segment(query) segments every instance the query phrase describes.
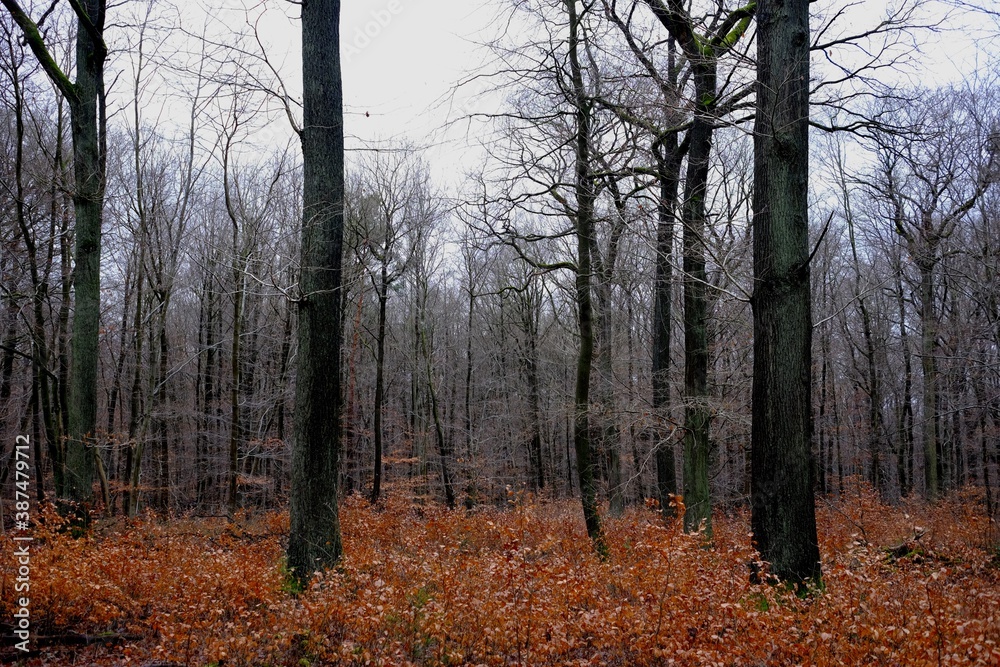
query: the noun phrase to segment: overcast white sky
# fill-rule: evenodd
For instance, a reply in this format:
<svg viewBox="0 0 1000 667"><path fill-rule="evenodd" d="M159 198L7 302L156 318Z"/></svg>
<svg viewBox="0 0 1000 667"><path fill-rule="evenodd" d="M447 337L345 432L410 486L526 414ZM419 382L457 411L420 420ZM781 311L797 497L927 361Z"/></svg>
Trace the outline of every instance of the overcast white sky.
<svg viewBox="0 0 1000 667"><path fill-rule="evenodd" d="M465 136L458 131L442 136L440 129L445 122L470 110L476 89L469 87L454 94L454 84L480 63L482 51L476 46L495 11L492 0L473 2L466 0L343 0L341 20L341 45L346 117L345 124L349 147L378 142L409 141L418 146L435 146L429 152L433 173L454 183L461 171L454 146ZM300 83L300 25L284 16L297 14L293 7L279 0L269 0L264 19L258 24L270 50L280 58L287 85L297 94ZM228 7L243 7L239 0L229 0ZM254 15L260 15L263 5L259 5Z"/></svg>
<svg viewBox="0 0 1000 667"><path fill-rule="evenodd" d="M344 0L342 4L341 31L347 133L350 145L408 139L416 145L438 145L428 153L434 175L455 185L465 167L462 157L473 152L461 149L465 133L456 130L442 136L439 128L448 119L497 101L475 99L475 86L470 86L451 97L456 81L478 67L484 54L476 45L488 37L490 23L497 11L499 0ZM978 47L986 49L988 36L996 35L996 26L987 20L979 20L978 25L968 24L965 29L935 36L927 33L921 61L926 69L909 78L914 83L934 84L957 78L975 67ZM295 6L283 0L265 0L255 5L252 0L226 0L224 7L240 8L238 15L249 5L252 16L263 16L258 25L294 94L300 85L300 60L299 23L287 17L298 13ZM876 23L886 4L880 0L868 0L854 3L850 22L853 28ZM850 3L828 0L833 6L842 7ZM976 27L986 30L977 35ZM214 8L220 15L226 10Z"/></svg>

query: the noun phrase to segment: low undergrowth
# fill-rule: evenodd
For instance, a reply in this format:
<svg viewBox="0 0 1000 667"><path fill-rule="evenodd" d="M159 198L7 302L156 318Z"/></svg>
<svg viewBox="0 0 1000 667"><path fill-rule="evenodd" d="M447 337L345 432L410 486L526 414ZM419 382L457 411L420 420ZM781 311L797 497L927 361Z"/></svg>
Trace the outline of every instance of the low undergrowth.
<svg viewBox="0 0 1000 667"><path fill-rule="evenodd" d="M606 524L610 558L601 562L589 546L577 503L517 503L505 510L449 511L394 497L376 509L356 497L342 505L345 554L341 564L296 591L281 558L288 528L287 513L242 518L233 525L220 520L118 520L98 525L83 539L61 533L53 512L35 530L31 547L30 602L33 657L22 659L25 665L60 664L297 665L581 665L1000 665L1000 575L995 536L974 494L957 495L932 507L914 503L888 507L863 490L845 499L818 504L824 588L803 599L774 586L750 584L751 547L746 513L717 514L710 546L700 535L685 535L677 522L664 523L656 512L638 508ZM1 624L9 622L14 609L16 568L11 537L4 536L0 562ZM117 640L68 645L57 639L70 633Z"/></svg>

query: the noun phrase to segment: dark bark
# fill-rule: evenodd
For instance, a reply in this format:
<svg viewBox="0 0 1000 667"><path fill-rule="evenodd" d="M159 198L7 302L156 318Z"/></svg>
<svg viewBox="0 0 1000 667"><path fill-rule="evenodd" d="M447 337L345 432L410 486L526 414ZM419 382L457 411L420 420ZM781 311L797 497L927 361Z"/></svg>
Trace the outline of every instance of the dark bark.
<svg viewBox="0 0 1000 667"><path fill-rule="evenodd" d="M711 413L708 404L709 341L707 279L705 267L706 196L716 111L718 107L717 75L718 61L745 33L756 8L754 2L733 11L706 36L697 35L693 20L680 0L645 0L647 4L664 27L689 60L694 82L694 112L688 136L688 162L682 211L683 237L685 362L684 496L687 508L684 521L686 531L696 530L703 524L707 533L711 535L711 504L709 482L710 443L709 436ZM674 73L668 77L675 87Z"/></svg>
<svg viewBox="0 0 1000 667"><path fill-rule="evenodd" d="M421 331L421 338L426 367L426 374L431 413L440 462L442 487L445 495L446 506L450 509L454 509L456 505L456 499L450 465L452 454L450 443L445 437L441 418L436 385L432 360L432 352L425 332Z"/></svg>
<svg viewBox="0 0 1000 667"><path fill-rule="evenodd" d="M531 435L529 445L529 458L531 474L530 483L534 491L541 491L545 486L545 474L543 462L543 453L541 423L540 384L538 369L537 313L532 312L528 314L529 320L526 324L528 337L525 364L525 370L529 388L529 403Z"/></svg>
<svg viewBox="0 0 1000 667"><path fill-rule="evenodd" d="M340 325L344 200L343 98L339 41L340 0L308 0L302 4L303 94L304 117L301 135L303 151L304 187L298 339L298 361L295 404L295 435L292 460L291 523L288 551L288 566L299 580L306 580L315 570L333 565L343 554L337 501L342 409L340 362L342 332Z"/></svg>
<svg viewBox="0 0 1000 667"><path fill-rule="evenodd" d="M612 177L607 179L607 186L613 200L616 213L613 219L608 241L607 251L603 257L595 241L592 260L598 281L596 287L599 342L598 350L599 388L600 402L602 406L601 451L606 466L609 491L609 512L611 516L622 516L625 504L625 485L622 478L619 415L616 397L614 370L613 293L619 248L622 236L626 229L627 205L616 179ZM602 162L602 166L610 172L610 167Z"/></svg>
<svg viewBox="0 0 1000 667"><path fill-rule="evenodd" d="M597 504L596 487L591 447L589 402L591 372L594 353L594 337L592 291L592 266L591 257L594 240L594 205L595 195L591 164L591 117L592 103L585 90L582 71L579 60L580 38L580 18L577 12L576 0L565 0L568 15L569 31L568 45L571 73L572 97L575 125L575 170L577 262L575 292L580 339L575 380L573 438L586 528L597 552L603 557L608 555Z"/></svg>
<svg viewBox="0 0 1000 667"><path fill-rule="evenodd" d="M758 66L753 213L754 294L752 300L754 320L754 371L752 397L752 461L751 524L755 545L774 576L794 584L818 580L821 575L816 527L811 450L811 331L808 214L808 156L809 0L763 0L758 7Z"/></svg>
<svg viewBox="0 0 1000 667"><path fill-rule="evenodd" d="M66 467L66 495L69 500L90 502L95 471L93 441L96 435L96 408L99 347L101 235L104 193L104 172L100 138L104 131L99 125L98 97L103 85L103 71L107 52L103 42L94 38L103 33L105 0L80 0L88 18L80 17L77 30L75 96L69 97L74 151L75 265L73 282L75 295L68 408Z"/></svg>
<svg viewBox="0 0 1000 667"><path fill-rule="evenodd" d="M246 279L244 273L246 269L248 249L240 244L240 223L231 197L228 165L229 147L228 142L223 154L224 185L226 208L233 228L232 235L233 264L232 273L234 286L233 307L233 320L231 334L230 375L230 432L228 456L227 512L231 520L235 515L238 505L239 452L243 440L240 392L242 381L242 355L241 351Z"/></svg>
<svg viewBox="0 0 1000 667"><path fill-rule="evenodd" d="M671 503L677 491L676 471L672 430L669 424L671 320L673 289L673 265L674 217L678 199L680 167L683 155L676 132L669 132L654 148L657 160L657 176L659 187L659 199L657 209L657 230L654 297L652 375L652 400L656 430L655 437L658 500L665 515L675 514Z"/></svg>
<svg viewBox="0 0 1000 667"><path fill-rule="evenodd" d="M846 218L855 272L854 296L861 319L864 350L866 389L868 396L868 418L870 467L869 480L873 487L884 497L888 496L888 491L881 467L881 454L885 447L885 431L882 410L882 398L881 383L876 361L876 348L872 328L872 319L862 285L861 266L858 255L853 217L846 191L844 195L847 206Z"/></svg>
<svg viewBox="0 0 1000 667"><path fill-rule="evenodd" d="M902 283L902 267L897 264L896 275L896 295L899 317L900 343L904 363L902 404L898 410L897 421L897 464L900 492L901 497L909 494L913 485L913 404L912 393L913 377L905 299Z"/></svg>
<svg viewBox="0 0 1000 667"><path fill-rule="evenodd" d="M711 503L709 483L709 433L711 414L708 404L708 376L709 356L706 265L705 259L706 207L705 200L708 181L713 129L713 111L716 92L716 63L713 55L692 62L695 84L696 110L689 136L688 162L682 211L683 236L685 365L684 402L684 500L686 508L684 519L685 531L695 531L702 527L711 535Z"/></svg>
<svg viewBox="0 0 1000 667"><path fill-rule="evenodd" d="M107 53L103 40L105 0L82 0L72 3L78 18L75 62L76 80L72 83L58 66L48 50L39 29L15 0L2 0L43 69L70 105L74 160L75 257L76 263L74 272L75 312L73 321L70 384L68 391L65 475L60 496L70 501L91 502L95 469L93 445L96 428L97 375L99 351L101 225L104 193L103 126L103 71Z"/></svg>
<svg viewBox="0 0 1000 667"><path fill-rule="evenodd" d="M376 376L374 402L373 410L374 416L373 438L374 442L374 472L371 499L373 503L378 501L381 493L383 445L383 438L384 378L386 326L387 315L386 310L388 297L389 279L387 262L389 253L385 251L378 288L378 301L379 305L378 326L376 340ZM388 244L389 235L387 230L386 243Z"/></svg>
<svg viewBox="0 0 1000 667"><path fill-rule="evenodd" d="M917 262L920 274L921 366L923 377L922 428L922 438L924 461L925 494L929 500L934 500L938 497L940 480L939 470L938 405L938 379L937 357L938 353L937 332L937 315L935 305L935 290L933 276L936 263L936 249L927 249L928 257L918 257Z"/></svg>

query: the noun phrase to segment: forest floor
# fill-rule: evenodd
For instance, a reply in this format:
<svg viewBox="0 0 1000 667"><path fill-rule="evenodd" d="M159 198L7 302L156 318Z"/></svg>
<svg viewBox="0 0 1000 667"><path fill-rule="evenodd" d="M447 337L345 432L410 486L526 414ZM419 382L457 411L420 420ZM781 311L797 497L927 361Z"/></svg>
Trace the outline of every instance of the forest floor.
<svg viewBox="0 0 1000 667"><path fill-rule="evenodd" d="M46 511L30 545L30 654L21 653L10 645L15 599L16 545L10 535L0 537L0 622L5 638L0 657L4 663L31 665L225 666L366 664L379 665L1000 665L1000 540L975 492L960 493L931 507L917 502L887 507L863 489L838 501L817 501L825 587L801 598L778 586L750 583L751 545L746 511L717 512L711 544L642 507L605 522L611 555L602 563L588 544L579 507L575 502L513 503L505 510L449 511L392 497L377 509L354 497L341 506L345 553L342 564L299 592L292 590L281 562L288 529L287 512L243 517L233 525L219 519L105 520L82 538L59 531L55 514Z"/></svg>

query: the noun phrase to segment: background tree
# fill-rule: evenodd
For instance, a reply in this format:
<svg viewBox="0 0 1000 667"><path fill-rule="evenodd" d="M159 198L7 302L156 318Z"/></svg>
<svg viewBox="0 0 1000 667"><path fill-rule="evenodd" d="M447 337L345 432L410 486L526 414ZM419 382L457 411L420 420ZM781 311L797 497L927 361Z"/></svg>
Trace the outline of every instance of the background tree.
<svg viewBox="0 0 1000 667"><path fill-rule="evenodd" d="M756 7L753 3L730 12L706 35L697 34L692 20L682 3L674 1L645 0L655 15L679 45L690 64L693 83L694 110L687 138L687 162L682 209L683 243L685 352L684 491L686 510L684 519L687 530L696 530L702 525L711 535L711 502L709 486L710 427L711 411L708 402L709 346L706 262L706 204L713 136L718 114L725 112L718 88L718 60L735 45L746 32Z"/></svg>
<svg viewBox="0 0 1000 667"><path fill-rule="evenodd" d="M105 150L106 124L103 74L107 51L104 35L106 0L76 0L70 3L77 17L76 56L75 61L76 81L70 81L51 54L36 23L27 15L16 0L3 0L3 4L22 31L26 41L43 68L70 106L74 155L75 263L73 284L75 299L67 412L66 478L62 495L69 500L88 502L92 499L95 464L94 439L96 435L98 355L99 345L101 236L105 181Z"/></svg>
<svg viewBox="0 0 1000 667"><path fill-rule="evenodd" d="M991 143L989 128L977 120L979 102L975 96L942 89L924 102L908 104L901 108L894 123L901 131L877 131L874 135L877 169L872 179L865 179L866 189L883 204L881 213L891 221L919 275L920 356L923 381L922 420L921 436L923 448L924 490L929 499L939 496L943 470L940 404L941 311L944 305L939 290L942 256L959 224L965 221L994 179L995 148Z"/></svg>

